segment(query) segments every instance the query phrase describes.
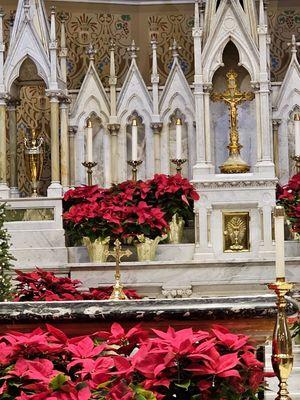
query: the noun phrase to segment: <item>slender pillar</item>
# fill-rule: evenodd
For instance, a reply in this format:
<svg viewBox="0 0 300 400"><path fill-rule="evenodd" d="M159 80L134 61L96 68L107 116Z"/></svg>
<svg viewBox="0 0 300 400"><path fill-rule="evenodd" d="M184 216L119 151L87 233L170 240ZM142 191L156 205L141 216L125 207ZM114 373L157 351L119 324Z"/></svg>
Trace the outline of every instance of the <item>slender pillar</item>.
<svg viewBox="0 0 300 400"><path fill-rule="evenodd" d="M62 78L66 84L67 80L67 58L68 50L66 46L66 35L65 28L66 16L63 12L60 17L61 23L61 34L60 47L61 47L59 55L60 57L60 63Z"/></svg>
<svg viewBox="0 0 300 400"><path fill-rule="evenodd" d="M53 196L53 197L62 195L62 189L60 181L60 158L59 154L60 150L59 135L59 99L57 93L51 93L50 96L50 119L51 141L51 184L48 189L48 196Z"/></svg>
<svg viewBox="0 0 300 400"><path fill-rule="evenodd" d="M118 183L118 163L117 161L119 157L118 156L118 135L120 127L120 124L108 124L107 126L111 136L111 183L114 184Z"/></svg>
<svg viewBox="0 0 300 400"><path fill-rule="evenodd" d="M75 171L76 167L75 162L76 158L75 143L76 127L69 126L68 130L69 138L69 172L70 186L73 187L75 186Z"/></svg>
<svg viewBox="0 0 300 400"><path fill-rule="evenodd" d="M212 85L205 84L204 89L204 114L203 114L205 130L205 150L205 158L207 163L211 163L212 161L211 152L211 148L210 119L210 94L212 89Z"/></svg>
<svg viewBox="0 0 300 400"><path fill-rule="evenodd" d="M10 197L21 197L18 189L18 177L17 154L17 124L16 107L20 104L18 100L12 98L8 103L8 108L9 130L9 138L10 160Z"/></svg>
<svg viewBox="0 0 300 400"><path fill-rule="evenodd" d="M9 198L9 189L7 183L7 156L6 152L7 148L6 143L6 101L5 97L0 98L0 198Z"/></svg>
<svg viewBox="0 0 300 400"><path fill-rule="evenodd" d="M261 123L260 104L259 85L257 82L253 87L255 92L255 96L256 114L256 120L257 140L257 162L261 162L262 158L262 134Z"/></svg>
<svg viewBox="0 0 300 400"><path fill-rule="evenodd" d="M272 123L273 129L273 158L275 166L275 176L278 177L279 177L279 128L281 121L282 120L277 119L273 119Z"/></svg>
<svg viewBox="0 0 300 400"><path fill-rule="evenodd" d="M163 125L162 123L151 123L151 129L153 130L154 138L154 161L155 161L154 165L155 169L155 173L160 173L161 171L161 133Z"/></svg>
<svg viewBox="0 0 300 400"><path fill-rule="evenodd" d="M60 104L60 142L61 172L61 182L63 189L63 191L67 191L69 188L69 151L68 128L68 118L69 102L70 102L68 98L63 98Z"/></svg>

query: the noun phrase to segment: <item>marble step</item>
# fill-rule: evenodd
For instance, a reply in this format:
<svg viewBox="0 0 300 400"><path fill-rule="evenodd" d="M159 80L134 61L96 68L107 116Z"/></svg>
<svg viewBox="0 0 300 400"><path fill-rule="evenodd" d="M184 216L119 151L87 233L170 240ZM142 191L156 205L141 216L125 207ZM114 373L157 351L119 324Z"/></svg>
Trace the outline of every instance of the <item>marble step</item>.
<svg viewBox="0 0 300 400"><path fill-rule="evenodd" d="M38 248L30 247L32 248L22 249L11 248L11 254L17 259L13 263L14 267L21 269L31 269L35 267L41 267L47 269L47 268L56 266L59 267L66 265L68 257L67 251L67 247L46 247L48 248L36 247Z"/></svg>
<svg viewBox="0 0 300 400"><path fill-rule="evenodd" d="M65 247L65 238L63 229L45 229L43 230L10 230L9 232L11 237L10 242L13 249L20 249L43 248L48 248Z"/></svg>
<svg viewBox="0 0 300 400"><path fill-rule="evenodd" d="M194 255L195 243L182 243L174 245L170 244L159 244L157 250L156 261L173 261L177 262L184 261L191 261L194 259ZM89 262L89 259L86 247L82 246L76 247L68 247L69 262L74 263ZM297 241L285 241L285 253L287 258L293 258L300 257L300 243ZM134 246L128 246L132 253L132 255L126 260L131 261L137 261L136 250Z"/></svg>
<svg viewBox="0 0 300 400"><path fill-rule="evenodd" d="M266 286L267 282L272 282L275 278L275 261L222 262L188 261L183 261L175 261L131 262L121 262L122 283L127 287L135 288L142 296L155 297L194 297L216 295L220 296L236 294L256 294L269 292ZM82 281L85 287L105 286L113 284L115 264L111 262L101 264L87 263L72 263L68 265L71 277ZM298 259L286 261L286 268L288 280L298 282L295 287L299 289L300 285L300 265Z"/></svg>

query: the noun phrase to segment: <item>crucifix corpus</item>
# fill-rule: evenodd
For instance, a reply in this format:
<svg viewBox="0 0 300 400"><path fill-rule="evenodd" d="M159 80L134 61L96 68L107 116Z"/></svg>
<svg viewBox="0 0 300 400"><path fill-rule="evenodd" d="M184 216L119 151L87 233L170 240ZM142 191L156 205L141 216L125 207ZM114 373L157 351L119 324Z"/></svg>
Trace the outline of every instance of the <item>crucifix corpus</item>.
<svg viewBox="0 0 300 400"><path fill-rule="evenodd" d="M238 113L237 106L243 102L248 101L252 101L254 98L254 92L240 92L238 87L237 80L238 75L235 71L231 70L226 74L227 82L227 89L221 93L217 93L213 92L211 95L211 100L215 102L220 101L224 102L228 106L230 113L230 127L229 144L227 147L229 150L229 157L220 168L222 173L244 173L249 172L250 168L245 161L241 158L240 151L243 146L239 143L238 122Z"/></svg>
<svg viewBox="0 0 300 400"><path fill-rule="evenodd" d="M114 243L114 250L112 251L107 250L105 253L106 256L111 256L115 259L116 263L115 278L115 284L113 288L113 291L110 297L110 300L126 300L127 298L123 290L123 286L121 282L120 263L122 257L129 257L132 253L128 248L126 251L122 250L121 242L117 239Z"/></svg>

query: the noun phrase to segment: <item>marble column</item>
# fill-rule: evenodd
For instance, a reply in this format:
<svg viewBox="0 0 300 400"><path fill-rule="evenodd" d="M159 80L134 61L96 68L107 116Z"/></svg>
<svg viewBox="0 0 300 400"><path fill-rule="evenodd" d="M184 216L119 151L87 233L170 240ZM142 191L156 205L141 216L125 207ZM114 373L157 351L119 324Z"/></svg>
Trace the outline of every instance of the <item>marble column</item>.
<svg viewBox="0 0 300 400"><path fill-rule="evenodd" d="M161 133L163 125L162 123L151 123L151 129L153 130L154 138L154 163L155 173L161 173Z"/></svg>
<svg viewBox="0 0 300 400"><path fill-rule="evenodd" d="M9 130L9 138L10 160L10 197L15 198L20 197L20 193L18 189L18 176L17 153L17 122L16 107L20 104L19 100L11 99L8 103L8 108Z"/></svg>
<svg viewBox="0 0 300 400"><path fill-rule="evenodd" d="M114 123L112 124L108 124L107 126L111 136L111 166L111 183L113 184L117 184L118 182L118 158L119 160L118 153L118 135L120 128L120 124Z"/></svg>
<svg viewBox="0 0 300 400"><path fill-rule="evenodd" d="M6 142L6 111L7 105L5 96L0 99L0 198L9 198L9 189L7 183L7 160L6 147L7 149Z"/></svg>
<svg viewBox="0 0 300 400"><path fill-rule="evenodd" d="M59 99L57 94L50 94L50 119L51 141L51 183L48 189L48 196L51 197L62 196L62 187L60 181L60 159L59 152L60 154L59 132Z"/></svg>
<svg viewBox="0 0 300 400"><path fill-rule="evenodd" d="M275 166L275 176L278 177L279 177L280 170L279 169L279 127L281 123L281 120L279 119L274 119L272 120L273 132L273 158Z"/></svg>
<svg viewBox="0 0 300 400"><path fill-rule="evenodd" d="M68 126L68 118L69 104L70 102L68 98L63 98L60 104L60 143L60 147L61 178L61 182L64 192L68 190L70 182L69 181L69 149Z"/></svg>
<svg viewBox="0 0 300 400"><path fill-rule="evenodd" d="M212 85L208 84L207 83L204 87L204 114L203 116L205 120L204 122L205 130L205 155L206 161L209 165L210 164L212 163L211 144L211 137L210 116L210 94L212 90Z"/></svg>
<svg viewBox="0 0 300 400"><path fill-rule="evenodd" d="M75 173L76 167L75 162L76 158L75 143L76 127L71 126L70 125L68 129L69 139L69 176L70 186L73 187L75 186Z"/></svg>

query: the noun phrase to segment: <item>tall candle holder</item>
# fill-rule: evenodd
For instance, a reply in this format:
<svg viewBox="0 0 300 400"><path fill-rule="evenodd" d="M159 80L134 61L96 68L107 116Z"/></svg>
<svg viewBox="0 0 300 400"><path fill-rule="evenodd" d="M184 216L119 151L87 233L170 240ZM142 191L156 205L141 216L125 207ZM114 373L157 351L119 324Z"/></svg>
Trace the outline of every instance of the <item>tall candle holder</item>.
<svg viewBox="0 0 300 400"><path fill-rule="evenodd" d="M127 161L127 164L131 166L132 170L132 181L137 181L137 178L138 166L142 164L143 161L141 160L131 160Z"/></svg>
<svg viewBox="0 0 300 400"><path fill-rule="evenodd" d="M182 172L182 165L187 162L187 159L171 159L171 162L176 165L176 170L178 174L181 174Z"/></svg>
<svg viewBox="0 0 300 400"><path fill-rule="evenodd" d="M81 164L87 169L88 185L88 186L92 186L93 183L92 182L93 168L99 163L95 162L90 162L86 161Z"/></svg>
<svg viewBox="0 0 300 400"><path fill-rule="evenodd" d="M268 284L269 289L273 290L277 297L277 315L273 333L272 350L272 363L273 369L279 381L279 388L277 396L275 400L291 400L289 394L287 381L292 370L293 364L293 357L292 340L287 321L286 310L287 302L285 296L293 287L293 284L285 281L285 278L277 278L275 283Z"/></svg>
<svg viewBox="0 0 300 400"><path fill-rule="evenodd" d="M125 250L122 250L121 242L117 239L114 243L114 250L112 251L106 250L105 253L106 256L111 256L115 259L116 263L115 278L115 284L113 287L113 291L111 295L110 296L110 300L127 300L127 297L123 290L123 286L121 282L120 263L122 257L128 257L132 254L130 250L128 249L124 251Z"/></svg>

